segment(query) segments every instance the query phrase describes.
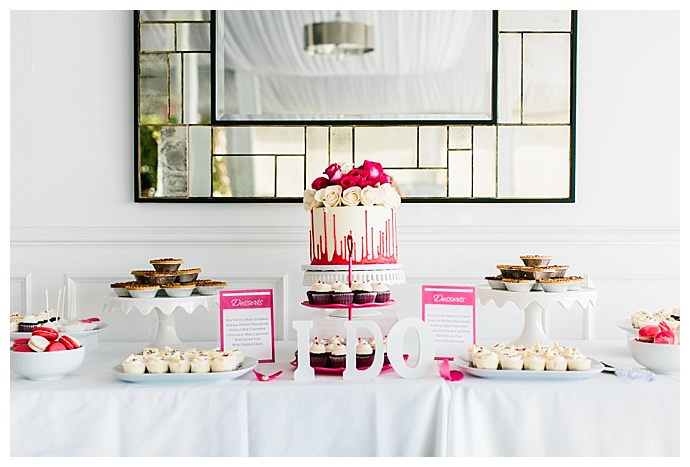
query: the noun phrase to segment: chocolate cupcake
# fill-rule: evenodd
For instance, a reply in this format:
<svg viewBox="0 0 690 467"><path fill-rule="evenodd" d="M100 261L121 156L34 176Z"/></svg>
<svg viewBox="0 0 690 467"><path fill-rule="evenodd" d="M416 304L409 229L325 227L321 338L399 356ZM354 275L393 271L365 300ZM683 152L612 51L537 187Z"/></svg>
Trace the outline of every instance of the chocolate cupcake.
<svg viewBox="0 0 690 467"><path fill-rule="evenodd" d="M37 327L45 322L40 320L39 317L33 314L28 314L30 315L25 315L22 319L18 324L18 332L31 332Z"/></svg>
<svg viewBox="0 0 690 467"><path fill-rule="evenodd" d="M359 337L356 347L356 364L357 368L366 368L370 367L373 363L374 359L374 351L370 344L365 340Z"/></svg>
<svg viewBox="0 0 690 467"><path fill-rule="evenodd" d="M353 304L354 298L354 294L351 288L347 285L341 282L336 282L332 284L332 300L334 304L349 305Z"/></svg>
<svg viewBox="0 0 690 467"><path fill-rule="evenodd" d="M320 342L318 338L315 336L310 346L309 354L310 356L310 366L322 368L327 367L329 358L324 343Z"/></svg>
<svg viewBox="0 0 690 467"><path fill-rule="evenodd" d="M385 303L390 301L391 292L389 288L386 284L382 283L373 283L372 286L373 290L377 293L375 301L377 303Z"/></svg>
<svg viewBox="0 0 690 467"><path fill-rule="evenodd" d="M355 281L352 285L352 290L354 295L353 302L356 304L365 304L374 303L378 294L373 289L371 283L367 282L359 282Z"/></svg>
<svg viewBox="0 0 690 467"><path fill-rule="evenodd" d="M346 356L347 348L345 344L341 342L336 342L333 346L331 352L329 356L329 366L333 368L346 368Z"/></svg>
<svg viewBox="0 0 690 467"><path fill-rule="evenodd" d="M332 288L330 284L325 283L321 281L316 281L307 292L308 302L313 305L327 305L332 303Z"/></svg>

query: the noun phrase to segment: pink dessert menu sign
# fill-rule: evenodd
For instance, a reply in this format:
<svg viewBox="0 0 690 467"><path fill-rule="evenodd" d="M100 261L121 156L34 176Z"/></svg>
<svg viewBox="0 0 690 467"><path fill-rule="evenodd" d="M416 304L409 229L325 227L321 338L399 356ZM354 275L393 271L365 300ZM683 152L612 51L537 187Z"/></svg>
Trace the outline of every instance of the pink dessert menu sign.
<svg viewBox="0 0 690 467"><path fill-rule="evenodd" d="M452 359L459 355L465 355L467 348L476 342L475 301L475 288L470 286L446 286L424 285L422 289L422 320L426 322L434 338L436 353L436 359Z"/></svg>
<svg viewBox="0 0 690 467"><path fill-rule="evenodd" d="M271 289L263 289L259 290L226 290L220 291L220 350L241 350L244 354L255 358L260 362L275 362L275 354L273 294Z"/></svg>

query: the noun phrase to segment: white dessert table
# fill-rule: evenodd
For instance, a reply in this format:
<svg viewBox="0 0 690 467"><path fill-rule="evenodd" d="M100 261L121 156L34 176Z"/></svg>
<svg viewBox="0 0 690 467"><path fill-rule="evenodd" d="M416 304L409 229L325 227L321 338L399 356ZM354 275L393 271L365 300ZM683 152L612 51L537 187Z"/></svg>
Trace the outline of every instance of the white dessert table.
<svg viewBox="0 0 690 467"><path fill-rule="evenodd" d="M119 297L114 293L110 293L103 298L103 310L108 313L115 312L120 312L126 315L134 310L145 316L153 312L157 312L158 318L157 330L153 341L146 345L150 347L162 348L166 347L177 348L185 345L179 338L177 334L174 314L175 310L181 310L189 314L199 309L206 311L218 308L218 295L202 295L194 294L188 297L177 298L175 297L159 296L152 298Z"/></svg>
<svg viewBox="0 0 690 467"><path fill-rule="evenodd" d="M539 291L521 292L493 289L488 286L477 286L476 291L477 297L482 305L486 305L492 301L500 308L511 302L523 311L524 319L522 331L511 343L528 346L537 343L544 345L551 345L554 341L545 333L545 324L547 311L555 306L560 306L567 310L579 305L587 314L596 304L597 294L594 288L584 287L579 290L559 293ZM588 340L591 334L588 328L589 319L585 318L586 325L584 336Z"/></svg>
<svg viewBox="0 0 690 467"><path fill-rule="evenodd" d="M10 456L427 456L678 456L680 452L680 385L678 376L660 375L650 384L601 373L584 380L538 381L485 379L467 375L460 382L445 382L433 369L421 379L403 379L391 371L371 381L346 381L337 376L317 375L313 382L294 382L291 362L296 347L294 342L277 342L277 363L260 364L258 369L267 375L281 368L283 375L269 382L260 382L250 373L233 380L217 382L129 383L114 377L111 368L148 343L101 342L97 351L87 356L82 368L60 380L48 382L28 381L10 372ZM614 341L588 341L563 343L580 347L586 354L614 365L633 366L624 338ZM213 343L194 343L199 348L211 347ZM40 420L40 437L36 437L36 420Z"/></svg>

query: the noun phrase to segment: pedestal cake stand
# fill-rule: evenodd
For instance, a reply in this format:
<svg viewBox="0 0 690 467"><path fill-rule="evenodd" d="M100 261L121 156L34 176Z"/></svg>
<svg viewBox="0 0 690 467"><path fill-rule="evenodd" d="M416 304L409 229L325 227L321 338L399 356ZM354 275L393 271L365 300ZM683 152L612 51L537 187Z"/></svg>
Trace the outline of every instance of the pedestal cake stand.
<svg viewBox="0 0 690 467"><path fill-rule="evenodd" d="M486 305L492 301L499 307L503 307L507 302L512 302L524 312L524 320L522 332L517 338L512 341L513 344L530 345L537 343L545 345L553 344L553 340L548 337L545 331L545 316L544 312L556 305L569 309L576 305L580 306L587 314L596 303L597 294L595 289L586 287L578 290L559 293L539 291L523 292L515 292L504 290L492 289L487 286L477 286L476 290L480 303ZM585 337L589 338L590 333L588 327L585 330ZM585 320L588 326L589 320L587 315Z"/></svg>
<svg viewBox="0 0 690 467"><path fill-rule="evenodd" d="M183 345L176 332L174 312L179 309L189 314L199 308L209 311L214 307L218 307L218 297L214 295L193 295L181 298L169 297L139 298L119 297L113 293L104 296L104 312L119 311L126 315L135 309L145 316L154 311L158 314L158 323L156 335L149 346L159 348L170 347L175 348Z"/></svg>
<svg viewBox="0 0 690 467"><path fill-rule="evenodd" d="M345 241L348 254L348 264L323 266L315 265L303 265L303 285L308 286L317 281L328 283L339 281L352 286L353 281L366 282L378 282L388 284L401 284L405 282L404 268L400 264L380 265L352 265L353 247L353 238L350 234ZM394 305L394 299L384 303L341 305L314 305L302 301L303 306L322 309L333 309L328 316L353 319L353 310L357 310L357 317L374 316L381 315L377 308Z"/></svg>

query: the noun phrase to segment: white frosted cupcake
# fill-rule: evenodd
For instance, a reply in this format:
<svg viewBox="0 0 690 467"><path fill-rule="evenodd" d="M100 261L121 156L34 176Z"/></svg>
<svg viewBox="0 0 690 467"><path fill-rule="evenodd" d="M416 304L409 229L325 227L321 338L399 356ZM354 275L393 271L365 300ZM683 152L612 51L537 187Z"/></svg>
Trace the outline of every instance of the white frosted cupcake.
<svg viewBox="0 0 690 467"><path fill-rule="evenodd" d="M544 357L533 351L529 350L523 354L523 366L524 370L533 371L544 371L546 362Z"/></svg>
<svg viewBox="0 0 690 467"><path fill-rule="evenodd" d="M190 361L183 353L179 352L175 352L167 356L166 360L168 363L170 373L189 373L191 370L191 365Z"/></svg>
<svg viewBox="0 0 690 467"><path fill-rule="evenodd" d="M169 372L169 367L168 362L159 355L155 355L146 359L146 370L150 373L158 374L165 373Z"/></svg>
<svg viewBox="0 0 690 467"><path fill-rule="evenodd" d="M390 301L391 291L387 284L378 282L370 284L372 285L372 290L376 292L376 297L375 302L380 303L385 303Z"/></svg>
<svg viewBox="0 0 690 467"><path fill-rule="evenodd" d="M501 369L506 370L523 370L523 361L521 356L516 352L507 352L499 356L499 362Z"/></svg>
<svg viewBox="0 0 690 467"><path fill-rule="evenodd" d="M137 355L131 354L123 363L122 361L123 372L131 374L141 374L145 373L146 369L146 365L144 359L141 355Z"/></svg>
<svg viewBox="0 0 690 467"><path fill-rule="evenodd" d="M476 368L481 369L485 369L494 370L498 369L499 362L499 358L497 354L489 350L482 350L475 353L474 358L474 363Z"/></svg>
<svg viewBox="0 0 690 467"><path fill-rule="evenodd" d="M566 359L567 361L567 369L573 371L585 371L591 369L591 360L583 354L576 354Z"/></svg>
<svg viewBox="0 0 690 467"><path fill-rule="evenodd" d="M211 371L210 359L207 353L200 352L194 354L190 359L190 371L193 373L207 373Z"/></svg>
<svg viewBox="0 0 690 467"><path fill-rule="evenodd" d="M233 371L237 369L240 363L237 355L230 352L223 351L221 352L216 352L210 355L210 370L213 372L218 372Z"/></svg>
<svg viewBox="0 0 690 467"><path fill-rule="evenodd" d="M483 346L478 344L474 344L467 349L468 362L471 364L475 363L474 362L474 355L480 351L485 350L487 349Z"/></svg>
<svg viewBox="0 0 690 467"><path fill-rule="evenodd" d="M565 358L559 353L550 350L544 355L545 361L545 370L550 371L563 371L567 370L567 362Z"/></svg>

